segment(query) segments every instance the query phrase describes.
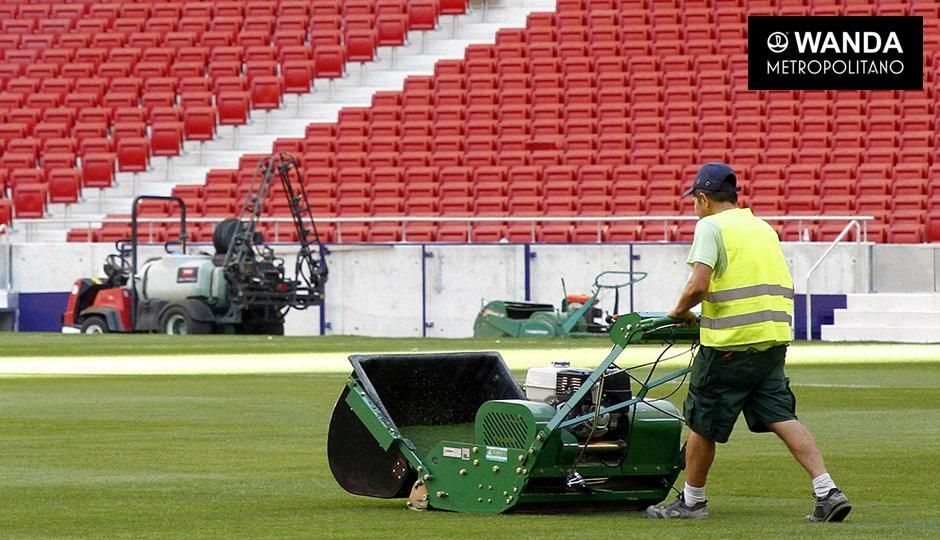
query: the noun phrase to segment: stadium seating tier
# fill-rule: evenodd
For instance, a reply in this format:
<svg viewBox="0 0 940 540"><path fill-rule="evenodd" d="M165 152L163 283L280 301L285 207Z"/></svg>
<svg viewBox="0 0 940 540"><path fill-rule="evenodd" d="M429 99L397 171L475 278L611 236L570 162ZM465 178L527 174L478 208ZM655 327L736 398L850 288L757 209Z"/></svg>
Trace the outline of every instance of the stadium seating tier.
<svg viewBox="0 0 940 540"><path fill-rule="evenodd" d="M702 161L728 161L739 171L743 203L763 215L872 214L868 238L882 242L940 241L940 155L935 140L940 113L934 93L940 72L940 5L935 2L833 2L693 1L559 0L555 12L530 14L525 29L500 29L494 44L468 46L464 59L438 62L433 76L408 77L401 92L377 92L370 107L345 108L335 123L310 124L303 139L280 139L273 149L295 153L302 160L308 192L319 217L413 216L468 217L674 215L691 211L677 197ZM184 141L211 140L217 125L244 125L254 109L280 108L284 93L307 93L314 79L343 77L345 61L370 62L378 45L402 45L406 31L433 29L438 16L464 13L465 3L433 0L254 0L250 1L77 4L0 4L0 182L11 203L0 205L0 219L42 218L47 202L76 202L83 188L108 188L117 172L145 171L154 156L178 156ZM746 15L924 15L925 28L924 91L748 91L747 85ZM483 220L472 224L432 223L323 226L327 241L626 241L691 239L691 223L623 222L526 224ZM257 159L242 159L237 170L211 171L204 186L180 186L173 192L188 201L192 216L225 216L239 208ZM832 240L843 224L775 222L783 239ZM69 232L69 241L109 241L128 231L123 223L108 223L98 230ZM192 236L199 242L211 237L211 227L199 227ZM165 226L156 226L157 238L173 237ZM286 215L283 206L271 206L270 215ZM163 216L168 209L154 208L147 215Z"/></svg>

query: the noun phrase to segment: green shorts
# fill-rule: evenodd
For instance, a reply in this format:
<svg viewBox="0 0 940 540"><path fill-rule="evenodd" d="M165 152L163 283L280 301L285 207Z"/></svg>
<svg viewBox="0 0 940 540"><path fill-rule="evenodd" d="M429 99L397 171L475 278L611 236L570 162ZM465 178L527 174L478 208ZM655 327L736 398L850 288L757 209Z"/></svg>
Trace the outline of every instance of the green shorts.
<svg viewBox="0 0 940 540"><path fill-rule="evenodd" d="M789 379L783 374L787 345L782 345L762 351L728 352L704 346L700 347L692 366L689 394L684 403L683 412L690 429L712 441L722 443L727 442L739 414L743 411L749 429L753 432L769 432L767 424L795 419L795 398L789 387Z"/></svg>

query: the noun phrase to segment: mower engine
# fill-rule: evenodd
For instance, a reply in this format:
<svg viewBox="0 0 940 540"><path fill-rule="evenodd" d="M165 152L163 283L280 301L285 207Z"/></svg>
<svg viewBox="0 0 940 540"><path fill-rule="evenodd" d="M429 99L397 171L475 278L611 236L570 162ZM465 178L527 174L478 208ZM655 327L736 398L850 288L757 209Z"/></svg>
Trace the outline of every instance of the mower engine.
<svg viewBox="0 0 940 540"><path fill-rule="evenodd" d="M528 370L525 382L526 400L543 402L560 409L578 391L591 374L593 370L582 368L571 368L569 362L553 362L551 366L536 367ZM630 379L625 371L616 367L610 367L604 372L603 383L594 386L589 396L567 416L566 420L594 412L599 402L604 409L632 398ZM612 413L602 413L566 429L582 443L594 440L606 440L608 435L612 437L626 436L627 422L621 421L628 414L628 408Z"/></svg>

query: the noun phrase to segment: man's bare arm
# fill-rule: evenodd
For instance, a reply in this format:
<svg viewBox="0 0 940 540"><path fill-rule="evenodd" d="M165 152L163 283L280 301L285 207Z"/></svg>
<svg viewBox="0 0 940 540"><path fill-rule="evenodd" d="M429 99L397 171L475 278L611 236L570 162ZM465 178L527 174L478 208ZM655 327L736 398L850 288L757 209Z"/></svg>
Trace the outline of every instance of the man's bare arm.
<svg viewBox="0 0 940 540"><path fill-rule="evenodd" d="M668 315L669 317L686 320L690 326L696 323L696 316L689 310L693 307L701 303L707 293L713 269L705 264L697 262L693 264L692 273L679 298L675 307Z"/></svg>

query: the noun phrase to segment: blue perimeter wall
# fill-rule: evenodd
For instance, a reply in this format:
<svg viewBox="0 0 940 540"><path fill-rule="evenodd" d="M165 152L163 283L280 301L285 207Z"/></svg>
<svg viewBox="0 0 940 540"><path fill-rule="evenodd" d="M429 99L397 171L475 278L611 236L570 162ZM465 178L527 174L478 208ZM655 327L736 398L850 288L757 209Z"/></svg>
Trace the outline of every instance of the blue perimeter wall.
<svg viewBox="0 0 940 540"><path fill-rule="evenodd" d="M61 318L65 310L68 299L68 292L49 292L45 293L22 293L18 295L19 309L19 331L32 331L57 332L61 331ZM813 296L812 309L812 331L813 339L820 339L820 329L821 325L833 323L834 309L841 309L846 307L846 295L840 294L817 294ZM799 294L795 296L795 339L800 340L805 340L805 295Z"/></svg>
<svg viewBox="0 0 940 540"><path fill-rule="evenodd" d="M821 326L833 324L835 309L845 309L847 298L845 294L813 294L812 299L811 330L813 340L821 340ZM794 300L794 312L795 340L806 340L806 297L802 294L796 294Z"/></svg>
<svg viewBox="0 0 940 540"><path fill-rule="evenodd" d="M60 332L62 327L62 317L65 311L69 296L68 292L48 292L44 293L19 293L18 298L19 313L18 318L20 331Z"/></svg>

